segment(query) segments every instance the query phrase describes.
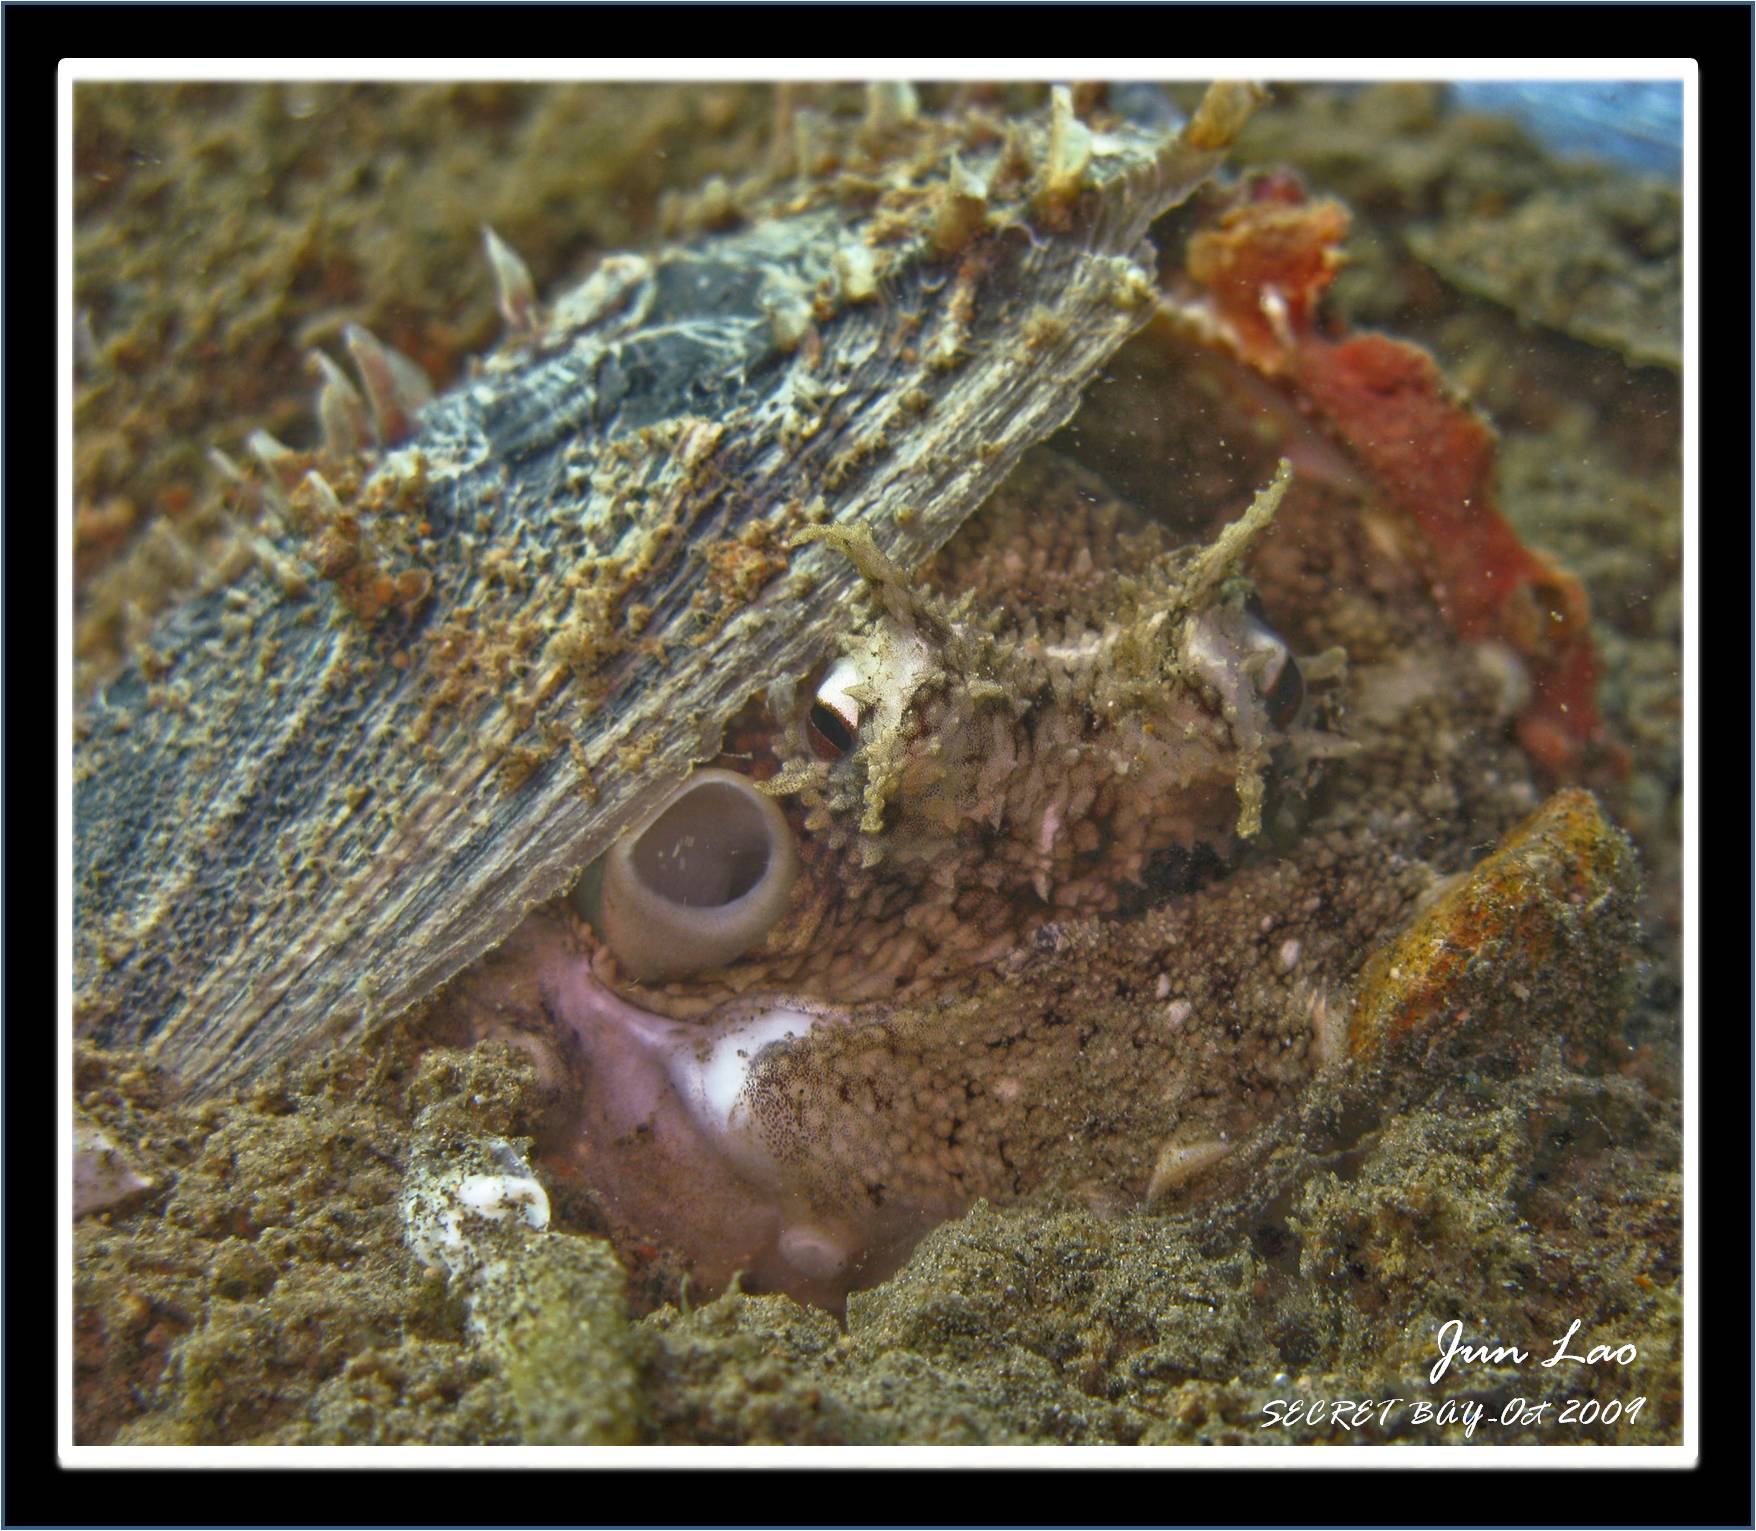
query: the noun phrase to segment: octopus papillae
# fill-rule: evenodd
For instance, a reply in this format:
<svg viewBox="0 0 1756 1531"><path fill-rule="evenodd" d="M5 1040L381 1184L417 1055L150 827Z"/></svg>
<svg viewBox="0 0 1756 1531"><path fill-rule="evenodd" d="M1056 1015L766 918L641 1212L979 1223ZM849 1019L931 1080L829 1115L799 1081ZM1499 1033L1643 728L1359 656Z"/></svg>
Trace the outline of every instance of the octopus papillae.
<svg viewBox="0 0 1756 1531"><path fill-rule="evenodd" d="M1514 1009L1542 1015L1570 973L1601 973L1633 917L1630 856L1576 782L1613 779L1579 585L1519 544L1492 506L1492 436L1417 349L1330 325L1320 299L1339 262L1346 215L1276 175L1203 191L1252 93L1217 88L1191 120L1101 104L1082 118L1064 90L1034 119L923 114L910 91L884 87L839 138L812 124L756 183L703 193L664 256L605 258L577 290L543 306L515 254L489 236L511 338L473 377L431 403L409 365L361 332L350 338L365 396L326 361L318 451L260 440L241 489L270 503L248 573L181 611L87 716L78 770L80 1026L101 1041L148 1046L202 1090L419 1007L435 1041L511 1043L530 1058L546 1105L529 1164L509 1148L507 1178L612 1238L629 1268L702 1294L741 1280L832 1307L896 1269L925 1231L975 1204L1061 1194L1104 1209L1171 1204L1256 1172L1311 1090L1361 1078L1394 1050L1494 1034ZM1395 961L1475 898L1474 949L1502 965L1424 1000ZM413 1186L417 1249L436 1249L433 1195ZM220 663L248 684L218 700L203 685Z"/></svg>

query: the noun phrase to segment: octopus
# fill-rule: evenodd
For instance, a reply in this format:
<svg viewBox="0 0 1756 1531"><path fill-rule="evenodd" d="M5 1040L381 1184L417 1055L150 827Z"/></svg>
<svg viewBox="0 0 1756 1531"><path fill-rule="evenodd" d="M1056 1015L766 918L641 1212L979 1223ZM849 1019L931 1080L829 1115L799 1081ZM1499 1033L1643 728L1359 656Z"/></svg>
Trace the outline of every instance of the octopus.
<svg viewBox="0 0 1756 1531"><path fill-rule="evenodd" d="M1386 992L1373 962L1469 890L1496 846L1545 813L1601 825L1591 927L1568 960L1592 972L1628 925L1633 873L1585 794L1549 790L1591 776L1612 754L1590 702L1595 677L1578 585L1515 542L1481 492L1485 431L1413 348L1330 333L1319 308L1346 220L1272 177L1229 190L1159 236L1163 289L1146 300L1152 316L1070 424L1020 454L950 541L921 557L885 549L857 519L799 517L784 541L853 581L834 639L732 682L730 719L688 776L644 791L617 837L564 892L552 887L492 949L423 998L422 1031L436 1042L511 1044L529 1059L543 1102L533 1168L564 1222L608 1234L624 1263L661 1293L721 1291L736 1280L831 1307L896 1270L926 1231L978 1204L1061 1197L1102 1209L1174 1205L1257 1172L1312 1091L1359 1076L1394 1047L1432 1046L1442 1024L1363 1022ZM340 598L367 624L414 618L428 595L415 572L378 577L357 546L333 550ZM932 235L961 255L983 214L954 157ZM420 414L409 385L362 340L356 351L380 423ZM1490 1036L1522 986L1542 997L1541 962L1528 945L1505 995L1445 1021ZM1055 103L1045 185L1082 156L1065 95ZM500 249L508 318L526 322L534 300ZM331 383L326 429L352 443L363 429ZM788 347L807 346L809 318L783 304L770 315ZM869 299L871 272L844 259L841 292ZM715 444L699 431L666 449L705 457Z"/></svg>
<svg viewBox="0 0 1756 1531"><path fill-rule="evenodd" d="M868 615L804 690L781 684L751 702L725 752L591 872L572 902L541 913L442 1001L440 1023L454 1035L514 1037L535 1056L556 1102L540 1161L628 1251L671 1250L701 1291L744 1280L832 1306L892 1271L925 1230L974 1204L1061 1193L1107 1209L1164 1203L1216 1182L1228 1160L1258 1158L1308 1087L1348 1066L1364 956L1441 898L1543 795L1533 744L1565 750L1535 719L1529 659L1504 640L1463 641L1434 592L1420 529L1386 493L1282 413L1264 433L1260 395L1226 409L1196 402L1218 371L1195 343L1153 339L1156 408L1188 410L1224 442L1273 435L1305 460L1302 475L1258 449L1197 450L1186 464L1226 510L1149 515L1060 451L1038 448L939 555L911 574L852 536L834 539L867 580ZM1574 737L1601 745L1593 715L1581 708ZM1213 540L1177 543L1174 521Z"/></svg>
<svg viewBox="0 0 1756 1531"><path fill-rule="evenodd" d="M1504 652L1472 652L1448 636L1417 575L1379 551L1385 523L1332 487L1276 480L1215 543L1191 555L1084 469L1042 450L916 580L853 548L871 583L869 616L812 691L765 696L730 750L612 853L582 896L541 911L438 1003L442 1035L512 1038L535 1058L554 1101L538 1163L630 1247L672 1249L700 1292L733 1279L831 1305L891 1272L925 1230L982 1199L1003 1204L1054 1188L1108 1209L1162 1202L1212 1170L1348 1053L1348 1014L1360 960L1540 800L1529 763L1510 735L1520 690ZM722 934L751 948L726 962Z"/></svg>

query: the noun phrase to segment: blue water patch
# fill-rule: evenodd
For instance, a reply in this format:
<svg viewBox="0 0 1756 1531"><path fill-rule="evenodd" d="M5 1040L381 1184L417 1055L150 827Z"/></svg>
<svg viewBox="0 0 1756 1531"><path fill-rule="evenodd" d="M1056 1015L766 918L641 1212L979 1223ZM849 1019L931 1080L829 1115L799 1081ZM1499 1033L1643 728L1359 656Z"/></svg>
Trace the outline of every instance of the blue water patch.
<svg viewBox="0 0 1756 1531"><path fill-rule="evenodd" d="M1453 88L1456 101L1464 108L1512 116L1556 155L1596 158L1644 173L1676 179L1681 173L1683 101L1682 82L1674 81L1502 81L1457 83Z"/></svg>

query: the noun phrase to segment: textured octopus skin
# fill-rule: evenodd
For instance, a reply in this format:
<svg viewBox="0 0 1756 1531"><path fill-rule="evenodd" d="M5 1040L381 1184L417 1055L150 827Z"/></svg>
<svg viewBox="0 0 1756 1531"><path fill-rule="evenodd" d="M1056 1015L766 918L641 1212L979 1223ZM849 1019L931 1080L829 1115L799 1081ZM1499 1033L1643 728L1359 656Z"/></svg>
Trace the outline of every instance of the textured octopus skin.
<svg viewBox="0 0 1756 1531"><path fill-rule="evenodd" d="M564 902L541 910L439 1008L450 1035L511 1037L534 1053L554 1104L538 1153L546 1175L582 1191L633 1266L664 1249L697 1294L742 1281L832 1307L891 1272L925 1231L974 1203L1049 1194L1113 1210L1180 1197L1342 1059L1350 982L1366 952L1399 927L1423 896L1535 803L1528 764L1510 739L1503 663L1447 635L1412 561L1388 558L1376 511L1314 481L1296 486L1250 564L1262 606L1302 654L1341 644L1349 667L1275 744L1262 831L1237 835L1238 793L1209 805L1203 835L1163 845L1141 865L1098 848L1089 862L1063 863L1047 900L993 827L948 834L931 854L862 865L859 776L837 796L834 770L787 800L806 866L793 919L744 962L663 987L630 983L588 925ZM1087 572L1096 522L1120 548L1143 528L1092 480L1039 462L973 522L925 579L942 590L1017 582L1033 561L1007 557L1028 523L1051 549L1024 582L1039 612L1056 568ZM1015 924L970 963L886 974L892 998L857 992L861 953L896 951L893 925L930 906L951 920L967 905L933 890L982 887L1008 875L1019 883L1000 903ZM932 735L902 733L902 754L932 753ZM1151 538L1132 555L1163 572L1163 553ZM886 827L910 821L908 802L886 804ZM769 769L793 747L778 728ZM1065 790L1061 773L1043 772L1045 790ZM1206 690L1215 714L1231 685ZM856 916L838 925L834 912L852 899ZM1041 652L1044 639L1004 639Z"/></svg>

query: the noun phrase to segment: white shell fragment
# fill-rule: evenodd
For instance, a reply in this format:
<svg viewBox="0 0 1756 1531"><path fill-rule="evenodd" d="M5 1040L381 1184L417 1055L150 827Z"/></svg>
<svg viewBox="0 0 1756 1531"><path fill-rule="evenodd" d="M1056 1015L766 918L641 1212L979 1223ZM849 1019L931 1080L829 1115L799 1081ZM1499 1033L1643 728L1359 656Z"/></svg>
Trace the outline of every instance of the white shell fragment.
<svg viewBox="0 0 1756 1531"><path fill-rule="evenodd" d="M1231 1153L1233 1144L1218 1140L1191 1142L1167 1142L1161 1149L1147 1187L1146 1198L1149 1205L1225 1159Z"/></svg>
<svg viewBox="0 0 1756 1531"><path fill-rule="evenodd" d="M514 333L528 332L536 326L536 290L528 264L490 227L484 224L482 231L485 249L495 279L500 313Z"/></svg>
<svg viewBox="0 0 1756 1531"><path fill-rule="evenodd" d="M488 1146L497 1164L493 1170L481 1171L454 1164L435 1169L418 1156L402 1204L406 1243L423 1266L454 1276L476 1273L493 1255L493 1242L483 1225L500 1225L513 1221L537 1233L547 1229L551 1217L547 1194L525 1160L505 1140L492 1140Z"/></svg>
<svg viewBox="0 0 1756 1531"><path fill-rule="evenodd" d="M76 1219L123 1203L146 1191L153 1190L157 1184L138 1170L109 1135L83 1114L77 1114L74 1122L73 1165L73 1214Z"/></svg>

